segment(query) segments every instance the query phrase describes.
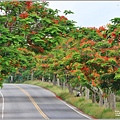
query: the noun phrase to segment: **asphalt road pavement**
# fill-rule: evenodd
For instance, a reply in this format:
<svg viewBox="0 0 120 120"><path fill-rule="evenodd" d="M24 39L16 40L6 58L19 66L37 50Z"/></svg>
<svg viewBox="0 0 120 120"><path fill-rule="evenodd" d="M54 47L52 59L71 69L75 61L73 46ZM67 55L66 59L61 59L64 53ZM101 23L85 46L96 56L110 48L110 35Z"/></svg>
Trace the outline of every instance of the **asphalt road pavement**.
<svg viewBox="0 0 120 120"><path fill-rule="evenodd" d="M0 119L3 120L32 120L49 119L60 120L69 119L67 120L92 119L86 115L82 113L74 107L70 105L56 97L54 93L53 93L48 90L44 89L44 88L33 85L21 84L4 84L3 90L2 88L0 91Z"/></svg>

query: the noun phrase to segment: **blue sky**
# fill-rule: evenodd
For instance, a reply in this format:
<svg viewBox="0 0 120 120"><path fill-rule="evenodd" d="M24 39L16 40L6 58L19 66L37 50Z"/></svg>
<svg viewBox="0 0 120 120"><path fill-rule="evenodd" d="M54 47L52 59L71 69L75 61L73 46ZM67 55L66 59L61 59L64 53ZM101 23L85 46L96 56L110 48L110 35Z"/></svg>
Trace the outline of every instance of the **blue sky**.
<svg viewBox="0 0 120 120"><path fill-rule="evenodd" d="M73 16L72 14L67 16L67 18L68 18L77 22L76 26L87 27L97 27L107 25L105 24L110 23L110 19L112 19L116 17L120 17L120 1L50 1L48 0L49 4L49 7L53 9L59 9L61 11L60 15L65 15L61 13L65 10L70 10L74 12Z"/></svg>

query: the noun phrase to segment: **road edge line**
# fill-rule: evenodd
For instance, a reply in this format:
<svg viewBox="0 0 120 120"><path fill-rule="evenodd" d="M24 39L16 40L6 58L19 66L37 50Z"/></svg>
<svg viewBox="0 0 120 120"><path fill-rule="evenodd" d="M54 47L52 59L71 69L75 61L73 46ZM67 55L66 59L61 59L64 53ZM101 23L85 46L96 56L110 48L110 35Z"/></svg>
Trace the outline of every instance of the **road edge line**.
<svg viewBox="0 0 120 120"><path fill-rule="evenodd" d="M73 110L79 114L89 119L93 119L88 116L78 111L78 110L76 110L78 108L74 107L75 106L70 105L61 99L57 97L58 99L69 107ZM76 108L76 109L75 108Z"/></svg>
<svg viewBox="0 0 120 120"><path fill-rule="evenodd" d="M89 117L89 115L84 114L80 112L78 108L72 105L71 105L65 101L61 99L59 96L57 96L55 93L44 87L42 87L43 88L53 93L57 99L58 99L69 107L73 110L79 114L82 115L85 117L91 120L95 118ZM38 86L38 87L41 87L41 86ZM36 85L35 85L36 86ZM75 108L76 108L76 109ZM77 109L77 110L76 110Z"/></svg>
<svg viewBox="0 0 120 120"><path fill-rule="evenodd" d="M2 104L3 102L2 107L2 120L4 117L4 97L1 91L0 92L0 93L2 97Z"/></svg>

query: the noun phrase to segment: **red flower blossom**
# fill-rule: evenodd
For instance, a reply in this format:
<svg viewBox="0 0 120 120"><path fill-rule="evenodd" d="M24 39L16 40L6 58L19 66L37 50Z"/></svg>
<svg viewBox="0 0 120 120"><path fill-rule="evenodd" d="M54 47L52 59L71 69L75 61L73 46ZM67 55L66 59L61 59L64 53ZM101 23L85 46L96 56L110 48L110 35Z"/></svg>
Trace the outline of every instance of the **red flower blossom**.
<svg viewBox="0 0 120 120"><path fill-rule="evenodd" d="M52 21L56 24L58 24L59 21L58 20L54 20Z"/></svg>
<svg viewBox="0 0 120 120"><path fill-rule="evenodd" d="M38 32L35 31L31 31L31 34L36 34Z"/></svg>
<svg viewBox="0 0 120 120"><path fill-rule="evenodd" d="M69 20L64 16L60 16L60 20L67 21L65 20Z"/></svg>
<svg viewBox="0 0 120 120"><path fill-rule="evenodd" d="M10 4L14 5L16 7L21 3L18 1L12 1L14 2L10 2Z"/></svg>
<svg viewBox="0 0 120 120"><path fill-rule="evenodd" d="M105 56L106 57L103 57L106 62L107 60L108 62L109 58Z"/></svg>
<svg viewBox="0 0 120 120"><path fill-rule="evenodd" d="M40 8L42 8L41 4L39 7Z"/></svg>
<svg viewBox="0 0 120 120"><path fill-rule="evenodd" d="M33 5L32 4L32 1L26 1L26 5L29 6Z"/></svg>
<svg viewBox="0 0 120 120"><path fill-rule="evenodd" d="M116 37L116 35L114 31L113 33L112 31L111 36Z"/></svg>
<svg viewBox="0 0 120 120"><path fill-rule="evenodd" d="M96 84L94 80L92 80L92 84L95 88L96 86Z"/></svg>
<svg viewBox="0 0 120 120"><path fill-rule="evenodd" d="M82 68L80 69L87 72L89 71L89 68L85 66Z"/></svg>
<svg viewBox="0 0 120 120"><path fill-rule="evenodd" d="M30 15L25 11L19 15L20 17L20 18L24 19L28 17Z"/></svg>
<svg viewBox="0 0 120 120"><path fill-rule="evenodd" d="M27 11L28 10L31 10L35 8L35 6L31 6L33 5L29 6L26 6Z"/></svg>
<svg viewBox="0 0 120 120"><path fill-rule="evenodd" d="M108 42L111 43L114 41L111 39L109 39Z"/></svg>
<svg viewBox="0 0 120 120"><path fill-rule="evenodd" d="M106 38L107 36L108 35L104 34L103 37Z"/></svg>
<svg viewBox="0 0 120 120"><path fill-rule="evenodd" d="M13 22L9 22L8 25L8 26L12 26L13 24Z"/></svg>
<svg viewBox="0 0 120 120"><path fill-rule="evenodd" d="M12 17L13 21L16 21L16 17L14 16Z"/></svg>
<svg viewBox="0 0 120 120"><path fill-rule="evenodd" d="M118 67L114 67L114 71L117 71L118 69Z"/></svg>
<svg viewBox="0 0 120 120"><path fill-rule="evenodd" d="M29 26L28 24L24 25L22 27L24 30L30 27Z"/></svg>
<svg viewBox="0 0 120 120"><path fill-rule="evenodd" d="M78 79L80 79L80 76L78 76Z"/></svg>
<svg viewBox="0 0 120 120"><path fill-rule="evenodd" d="M106 30L105 27L101 26L100 28L99 26L99 31L105 31Z"/></svg>

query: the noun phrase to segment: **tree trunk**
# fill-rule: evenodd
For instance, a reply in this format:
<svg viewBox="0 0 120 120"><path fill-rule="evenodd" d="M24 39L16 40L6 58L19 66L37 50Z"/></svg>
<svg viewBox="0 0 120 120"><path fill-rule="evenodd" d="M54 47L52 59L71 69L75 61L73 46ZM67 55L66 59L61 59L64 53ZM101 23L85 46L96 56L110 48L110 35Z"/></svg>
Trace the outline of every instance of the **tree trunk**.
<svg viewBox="0 0 120 120"><path fill-rule="evenodd" d="M50 79L51 79L49 74L48 81L48 82L52 82L51 81Z"/></svg>
<svg viewBox="0 0 120 120"><path fill-rule="evenodd" d="M60 81L58 77L57 80L57 86L60 86Z"/></svg>
<svg viewBox="0 0 120 120"><path fill-rule="evenodd" d="M114 93L111 93L109 99L110 108L113 110L115 110L116 106L116 97Z"/></svg>
<svg viewBox="0 0 120 120"><path fill-rule="evenodd" d="M104 100L101 92L99 92L99 105L101 108L104 104Z"/></svg>
<svg viewBox="0 0 120 120"><path fill-rule="evenodd" d="M52 81L54 86L55 84L56 86L56 81L57 77L56 79L57 74L53 74L53 81Z"/></svg>
<svg viewBox="0 0 120 120"><path fill-rule="evenodd" d="M45 80L43 75L42 78L42 82L46 81Z"/></svg>
<svg viewBox="0 0 120 120"><path fill-rule="evenodd" d="M69 85L68 83L68 89L70 94L73 94L73 88L70 83Z"/></svg>
<svg viewBox="0 0 120 120"><path fill-rule="evenodd" d="M85 98L88 99L89 99L89 95L90 91L86 86L85 89Z"/></svg>
<svg viewBox="0 0 120 120"><path fill-rule="evenodd" d="M67 88L65 86L65 81L62 81L62 89L63 89Z"/></svg>
<svg viewBox="0 0 120 120"><path fill-rule="evenodd" d="M12 84L13 80L13 76L9 77L12 79L10 81Z"/></svg>
<svg viewBox="0 0 120 120"><path fill-rule="evenodd" d="M92 92L92 103L96 103L97 102L96 99L96 93L94 92Z"/></svg>
<svg viewBox="0 0 120 120"><path fill-rule="evenodd" d="M34 72L32 70L31 75L31 80L35 79L33 78Z"/></svg>
<svg viewBox="0 0 120 120"><path fill-rule="evenodd" d="M80 90L81 96L84 96L84 91L82 86L80 84Z"/></svg>
<svg viewBox="0 0 120 120"><path fill-rule="evenodd" d="M109 108L108 99L104 97L104 104L105 108Z"/></svg>
<svg viewBox="0 0 120 120"><path fill-rule="evenodd" d="M50 78L48 82L51 82Z"/></svg>

